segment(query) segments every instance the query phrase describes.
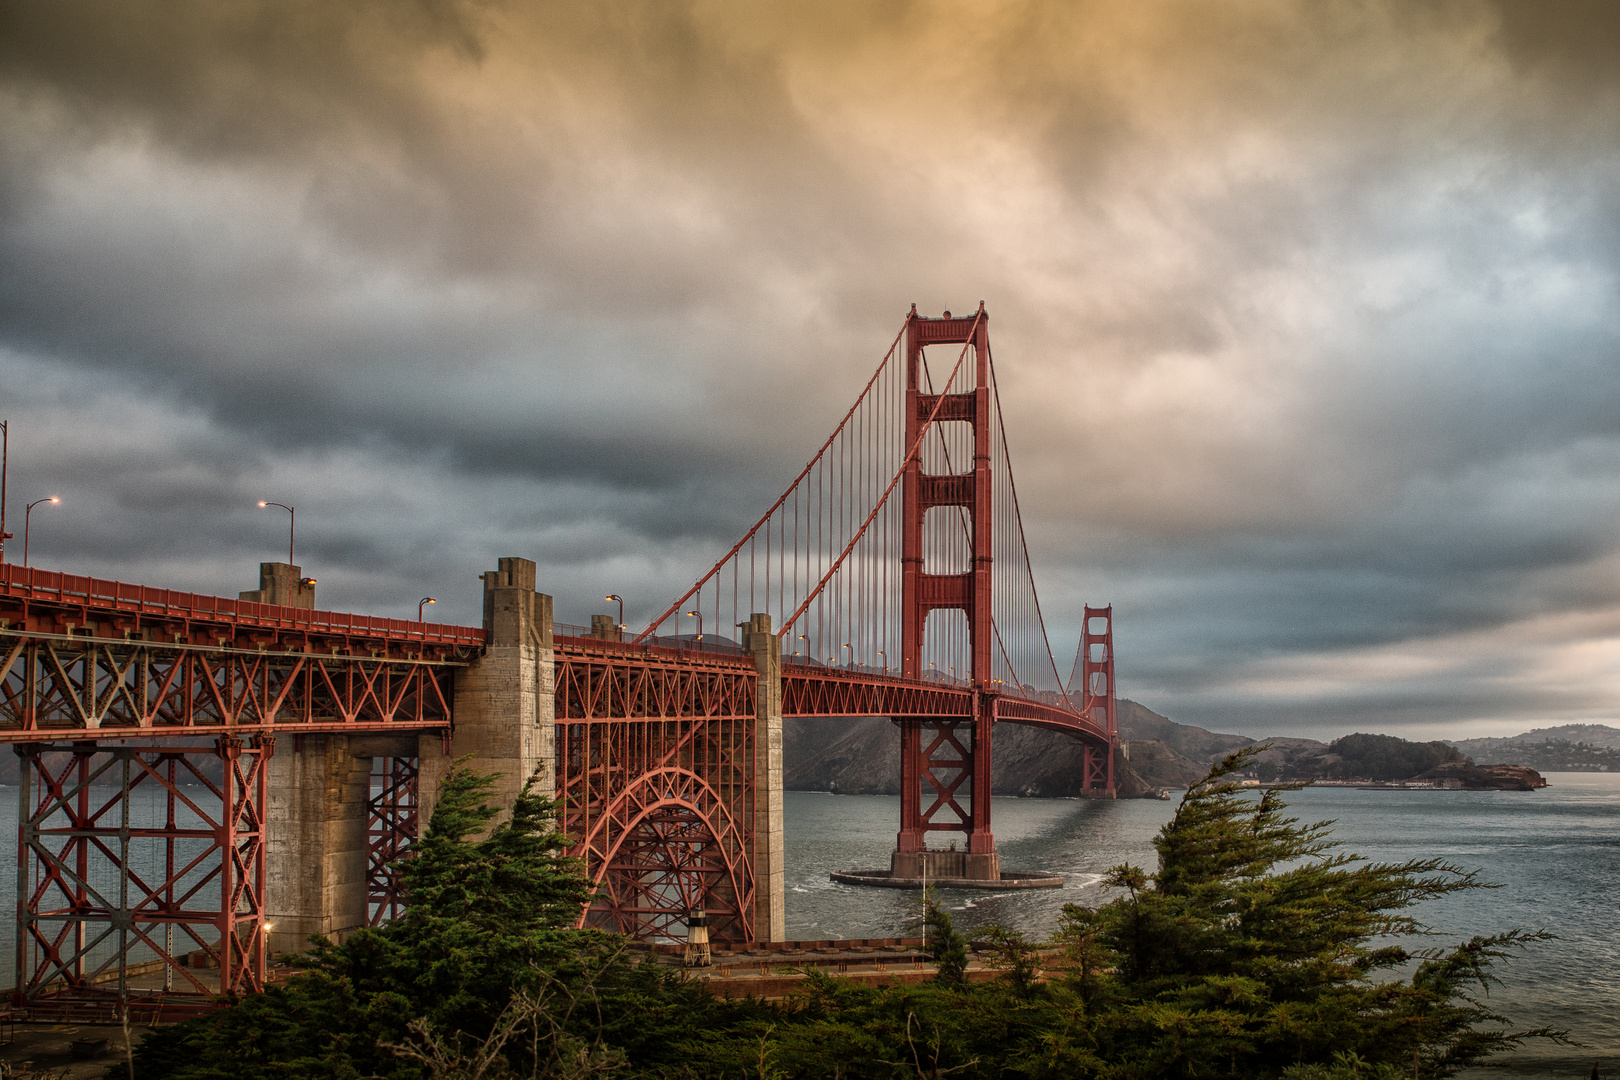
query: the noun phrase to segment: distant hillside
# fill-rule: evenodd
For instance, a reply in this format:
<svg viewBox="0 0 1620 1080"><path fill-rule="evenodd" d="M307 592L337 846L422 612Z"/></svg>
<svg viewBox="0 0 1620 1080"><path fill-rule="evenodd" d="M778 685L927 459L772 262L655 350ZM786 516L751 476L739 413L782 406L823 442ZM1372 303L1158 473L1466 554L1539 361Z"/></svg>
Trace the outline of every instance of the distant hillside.
<svg viewBox="0 0 1620 1080"><path fill-rule="evenodd" d="M1451 745L1480 765L1495 764L1522 765L1540 771L1620 771L1620 730L1606 725L1588 724L1571 724L1538 729L1507 738L1487 738L1451 741Z"/></svg>
<svg viewBox="0 0 1620 1080"><path fill-rule="evenodd" d="M1116 715L1120 737L1127 740L1156 740L1192 761L1209 763L1237 749L1253 744L1256 740L1240 735L1213 733L1203 728L1175 722L1131 700L1122 699L1117 702Z"/></svg>
<svg viewBox="0 0 1620 1080"><path fill-rule="evenodd" d="M835 719L786 718L784 722L784 783L788 790L834 791L851 794L899 794L899 744L897 727L885 718ZM1164 788L1183 787L1206 773L1208 761L1254 740L1174 723L1134 702L1122 700L1117 708L1122 750L1115 764L1116 786L1121 797L1150 796ZM1038 797L1078 797L1083 779L1083 749L1079 742L1063 734L1012 724L997 724L992 735L992 793Z"/></svg>

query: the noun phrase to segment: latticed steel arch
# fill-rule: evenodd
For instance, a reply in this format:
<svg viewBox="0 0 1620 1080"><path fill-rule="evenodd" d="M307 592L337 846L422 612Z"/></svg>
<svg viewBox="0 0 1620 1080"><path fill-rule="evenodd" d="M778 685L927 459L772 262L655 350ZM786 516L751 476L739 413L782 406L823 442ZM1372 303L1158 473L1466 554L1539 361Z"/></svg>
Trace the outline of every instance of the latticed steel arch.
<svg viewBox="0 0 1620 1080"><path fill-rule="evenodd" d="M748 941L753 939L754 874L748 851L749 830L736 820L722 796L700 776L685 768L664 768L637 778L579 845L597 869L592 878L599 891L596 899L582 917L580 923L643 938L682 937L689 911L704 909L717 940Z"/></svg>
<svg viewBox="0 0 1620 1080"><path fill-rule="evenodd" d="M715 940L753 941L755 764L758 675L751 662L737 656L685 655L558 635L555 663L556 772L560 825L599 891L598 899L581 915L581 924L622 932L641 939L683 936L688 912L694 908L706 909Z"/></svg>

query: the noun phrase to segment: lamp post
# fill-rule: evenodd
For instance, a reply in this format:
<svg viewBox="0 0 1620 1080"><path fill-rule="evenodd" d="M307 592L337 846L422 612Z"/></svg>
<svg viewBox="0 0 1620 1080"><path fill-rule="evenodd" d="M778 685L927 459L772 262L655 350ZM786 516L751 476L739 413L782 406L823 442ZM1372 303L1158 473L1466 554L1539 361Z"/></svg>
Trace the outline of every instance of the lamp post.
<svg viewBox="0 0 1620 1080"><path fill-rule="evenodd" d="M290 515L289 532L289 555L288 564L292 565L294 561L295 513L294 507L276 502L259 501L258 506L264 508L271 506L279 507L288 510Z"/></svg>
<svg viewBox="0 0 1620 1080"><path fill-rule="evenodd" d="M9 430L7 421L0 421L0 564L5 562L5 541L13 535L6 531L6 480L9 455Z"/></svg>
<svg viewBox="0 0 1620 1080"><path fill-rule="evenodd" d="M424 616L423 612L425 605L438 603L436 598L428 597L424 597L419 601L418 614L418 619L419 623L424 621Z"/></svg>
<svg viewBox="0 0 1620 1080"><path fill-rule="evenodd" d="M693 610L685 613L686 615L695 617L697 620L697 641L701 644L703 637L703 622L701 610Z"/></svg>
<svg viewBox="0 0 1620 1080"><path fill-rule="evenodd" d="M809 653L808 638L808 634L797 635L797 640L805 642L805 646L807 659L810 659ZM795 649L795 656L798 652L797 646Z"/></svg>
<svg viewBox="0 0 1620 1080"><path fill-rule="evenodd" d="M887 676L888 668L886 660L886 655L883 650L879 650L877 654L878 657L883 658L882 663L883 673Z"/></svg>
<svg viewBox="0 0 1620 1080"><path fill-rule="evenodd" d="M29 527L32 509L36 506L43 504L56 504L60 502L59 497L52 496L28 503L25 508L24 567L29 566Z"/></svg>
<svg viewBox="0 0 1620 1080"><path fill-rule="evenodd" d="M846 669L853 669L853 651L851 643L844 643L842 648L849 651L848 657L846 663Z"/></svg>
<svg viewBox="0 0 1620 1080"><path fill-rule="evenodd" d="M617 594L610 594L605 596L605 600L618 602L618 627L621 631L628 628L623 621L623 602L622 597Z"/></svg>

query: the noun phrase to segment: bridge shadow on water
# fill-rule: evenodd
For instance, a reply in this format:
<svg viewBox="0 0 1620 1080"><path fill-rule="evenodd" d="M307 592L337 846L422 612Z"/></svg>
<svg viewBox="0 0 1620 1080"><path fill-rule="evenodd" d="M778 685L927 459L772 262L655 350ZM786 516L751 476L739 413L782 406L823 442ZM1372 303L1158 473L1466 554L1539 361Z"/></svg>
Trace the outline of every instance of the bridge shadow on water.
<svg viewBox="0 0 1620 1080"><path fill-rule="evenodd" d="M1151 838L1176 805L1156 800L1083 800L995 798L993 827L1005 867L1054 872L1066 877L1063 889L1030 891L947 891L942 897L966 931L997 923L1037 936L1052 930L1064 902L1097 903L1103 892L1095 883L1105 870L1122 861L1152 864ZM860 796L786 791L785 814L788 937L795 939L880 937L898 935L918 909L915 891L865 888L834 883L827 876L837 870L886 868L893 849L900 805L898 796Z"/></svg>

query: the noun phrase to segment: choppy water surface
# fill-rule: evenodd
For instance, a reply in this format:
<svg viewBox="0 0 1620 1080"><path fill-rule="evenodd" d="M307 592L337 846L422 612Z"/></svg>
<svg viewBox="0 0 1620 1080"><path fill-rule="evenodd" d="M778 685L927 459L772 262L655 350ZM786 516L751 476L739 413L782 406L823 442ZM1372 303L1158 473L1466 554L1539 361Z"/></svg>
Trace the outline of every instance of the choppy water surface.
<svg viewBox="0 0 1620 1080"><path fill-rule="evenodd" d="M1551 786L1538 792L1369 791L1340 788L1305 789L1288 797L1302 821L1334 819L1334 836L1354 853L1383 862L1440 856L1502 886L1423 904L1417 915L1441 934L1435 945L1514 928L1551 930L1559 940L1534 945L1499 969L1504 984L1493 989L1488 1003L1521 1027L1564 1026L1586 1049L1534 1045L1511 1059L1513 1071L1585 1077L1596 1059L1620 1069L1620 833L1620 774L1548 774ZM1097 882L1104 870L1125 860L1151 870L1157 865L1151 837L1174 810L1175 803L1140 800L1105 802L1005 798L995 802L993 826L1006 868L1055 870L1068 878L1064 889L1017 893L947 892L944 897L960 925L972 929L996 922L1039 935L1049 932L1064 902L1095 904L1106 897ZM834 938L899 935L916 907L915 893L833 884L826 875L836 869L886 867L898 820L898 798L790 792L786 796L788 933L792 938Z"/></svg>

